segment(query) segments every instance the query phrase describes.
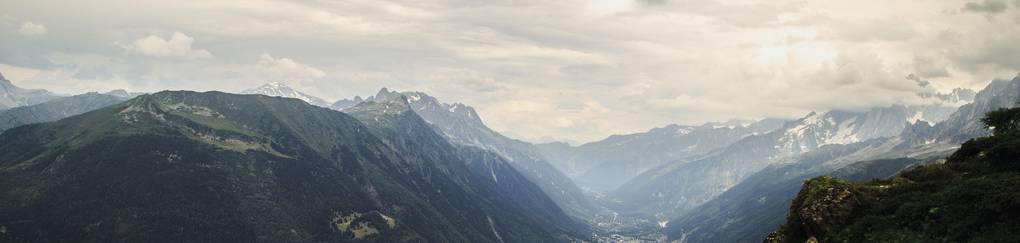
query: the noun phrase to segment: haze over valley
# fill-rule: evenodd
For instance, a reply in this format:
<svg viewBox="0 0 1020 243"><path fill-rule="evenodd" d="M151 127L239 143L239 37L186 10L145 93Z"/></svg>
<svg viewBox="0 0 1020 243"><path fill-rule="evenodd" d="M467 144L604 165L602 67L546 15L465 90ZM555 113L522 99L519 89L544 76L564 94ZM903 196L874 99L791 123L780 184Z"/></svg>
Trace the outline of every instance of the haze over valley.
<svg viewBox="0 0 1020 243"><path fill-rule="evenodd" d="M776 2L643 0L471 2L225 1L193 2L142 1L63 2L49 1L0 2L0 138L0 242L1011 242L1020 224L1018 189L1020 138L1020 0L886 2L783 1Z"/></svg>

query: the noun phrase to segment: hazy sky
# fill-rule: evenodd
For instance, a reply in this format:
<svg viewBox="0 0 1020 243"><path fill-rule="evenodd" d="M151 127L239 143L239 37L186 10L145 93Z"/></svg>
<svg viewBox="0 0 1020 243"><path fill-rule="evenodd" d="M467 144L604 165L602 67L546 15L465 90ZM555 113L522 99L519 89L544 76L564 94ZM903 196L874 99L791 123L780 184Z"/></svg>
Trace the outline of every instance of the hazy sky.
<svg viewBox="0 0 1020 243"><path fill-rule="evenodd" d="M730 118L799 117L809 112L922 102L916 93L946 91L956 87L979 88L994 78L1013 78L1020 67L1020 0L953 1L949 0L770 1L614 0L529 0L507 1L454 0L366 1L28 1L0 1L0 71L19 86L48 89L66 94L122 88L137 92L173 89L238 91L272 81L284 81L308 93L331 99L370 95L380 88L425 91L447 102L460 101L476 107L489 126L508 135L534 141L563 140L578 142L600 139L611 134L635 132L671 123L693 124ZM906 78L910 73L932 83L923 87Z"/></svg>

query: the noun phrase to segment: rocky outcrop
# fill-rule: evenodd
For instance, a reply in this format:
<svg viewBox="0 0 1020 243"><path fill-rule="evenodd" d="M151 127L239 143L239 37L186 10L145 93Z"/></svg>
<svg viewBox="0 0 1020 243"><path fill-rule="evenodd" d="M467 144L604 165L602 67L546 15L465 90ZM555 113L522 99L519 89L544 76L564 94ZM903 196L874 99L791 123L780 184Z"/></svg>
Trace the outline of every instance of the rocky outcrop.
<svg viewBox="0 0 1020 243"><path fill-rule="evenodd" d="M765 242L889 242L1016 242L1016 233L1020 228L1020 186L1020 166L1017 162L1020 155L1020 129L1010 124L1020 124L1020 107L991 111L980 121L984 126L997 128L992 136L972 139L966 142L942 163L932 163L901 172L890 179L851 183L829 177L814 178L805 183L799 194L791 205L786 224L777 231L766 237Z"/></svg>
<svg viewBox="0 0 1020 243"><path fill-rule="evenodd" d="M815 236L831 234L840 230L860 204L856 194L850 183L840 179L824 176L806 181L802 189L792 204L787 220L788 224L778 231L770 234L764 242L819 242Z"/></svg>

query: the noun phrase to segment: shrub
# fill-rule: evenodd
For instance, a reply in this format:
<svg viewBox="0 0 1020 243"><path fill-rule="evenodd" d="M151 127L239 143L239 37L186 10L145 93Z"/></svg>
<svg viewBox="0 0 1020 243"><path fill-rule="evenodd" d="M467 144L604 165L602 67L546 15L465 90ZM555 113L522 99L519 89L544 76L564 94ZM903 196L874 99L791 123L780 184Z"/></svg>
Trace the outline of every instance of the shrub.
<svg viewBox="0 0 1020 243"><path fill-rule="evenodd" d="M993 130L995 135L1005 134L1015 132L1020 128L1020 108L1001 108L987 113L985 117L980 120L985 124L985 126Z"/></svg>

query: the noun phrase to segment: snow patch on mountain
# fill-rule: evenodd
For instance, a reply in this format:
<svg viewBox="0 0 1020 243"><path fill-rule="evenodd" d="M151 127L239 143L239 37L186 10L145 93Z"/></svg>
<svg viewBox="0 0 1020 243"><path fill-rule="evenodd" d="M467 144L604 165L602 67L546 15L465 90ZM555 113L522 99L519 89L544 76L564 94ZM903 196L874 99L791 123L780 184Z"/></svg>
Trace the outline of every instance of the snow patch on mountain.
<svg viewBox="0 0 1020 243"><path fill-rule="evenodd" d="M296 90L282 82L271 82L258 87L257 88L245 90L240 93L245 94L257 94L280 97L299 99L313 105L324 107L329 107L331 103L321 98L310 95Z"/></svg>

